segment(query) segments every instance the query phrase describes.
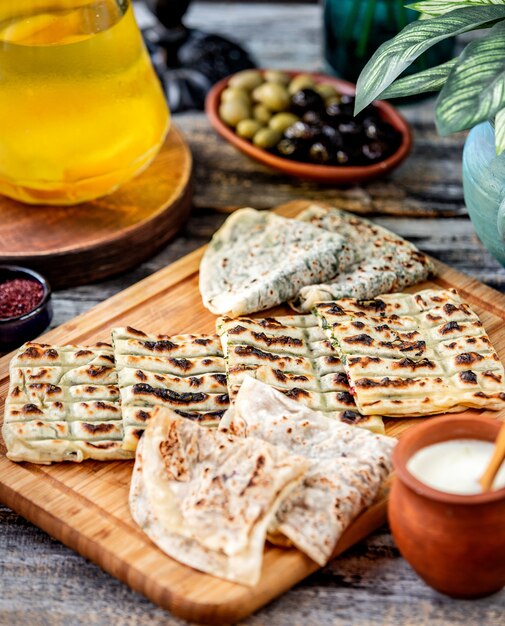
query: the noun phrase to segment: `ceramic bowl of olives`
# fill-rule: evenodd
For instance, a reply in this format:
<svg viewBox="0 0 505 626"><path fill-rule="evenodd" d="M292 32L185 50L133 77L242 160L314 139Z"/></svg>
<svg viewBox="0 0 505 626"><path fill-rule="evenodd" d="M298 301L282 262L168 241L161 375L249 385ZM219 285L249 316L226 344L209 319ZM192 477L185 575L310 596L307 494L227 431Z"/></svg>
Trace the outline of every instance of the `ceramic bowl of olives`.
<svg viewBox="0 0 505 626"><path fill-rule="evenodd" d="M284 173L304 179L327 183L354 184L381 176L395 168L409 154L412 138L408 124L395 108L383 101L376 101L354 117L354 85L336 78L321 74L273 70L245 70L216 83L206 98L206 111L212 125L221 136L250 157Z"/></svg>

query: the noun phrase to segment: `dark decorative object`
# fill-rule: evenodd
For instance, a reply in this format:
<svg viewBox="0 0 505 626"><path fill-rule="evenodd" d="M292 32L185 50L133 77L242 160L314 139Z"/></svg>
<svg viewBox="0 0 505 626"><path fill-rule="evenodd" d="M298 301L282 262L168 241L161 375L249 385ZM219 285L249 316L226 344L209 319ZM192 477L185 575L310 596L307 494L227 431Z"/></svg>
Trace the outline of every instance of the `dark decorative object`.
<svg viewBox="0 0 505 626"><path fill-rule="evenodd" d="M203 110L206 95L212 85L227 76L238 71L255 67L255 63L247 52L237 44L220 36L184 26L182 20L190 4L190 0L148 0L146 5L141 5L137 9L137 17L157 72L164 86L171 112L195 109Z"/></svg>

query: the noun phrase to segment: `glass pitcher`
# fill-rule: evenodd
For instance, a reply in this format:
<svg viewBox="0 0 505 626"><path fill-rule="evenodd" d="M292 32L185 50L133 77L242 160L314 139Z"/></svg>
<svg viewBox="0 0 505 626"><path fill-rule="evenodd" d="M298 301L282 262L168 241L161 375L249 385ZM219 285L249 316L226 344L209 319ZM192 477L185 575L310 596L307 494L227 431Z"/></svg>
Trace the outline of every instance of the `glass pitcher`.
<svg viewBox="0 0 505 626"><path fill-rule="evenodd" d="M26 203L65 205L78 203L108 194L148 166L162 145L169 126L169 114L161 86L155 74L134 17L130 0L0 0L0 193Z"/></svg>

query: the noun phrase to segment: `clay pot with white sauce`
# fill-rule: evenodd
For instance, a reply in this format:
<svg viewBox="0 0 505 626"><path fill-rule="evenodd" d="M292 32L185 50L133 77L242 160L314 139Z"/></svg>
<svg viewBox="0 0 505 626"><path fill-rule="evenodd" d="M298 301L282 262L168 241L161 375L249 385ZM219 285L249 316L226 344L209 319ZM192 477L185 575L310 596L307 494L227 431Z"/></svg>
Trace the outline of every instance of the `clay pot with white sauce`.
<svg viewBox="0 0 505 626"><path fill-rule="evenodd" d="M411 429L402 437L393 454L393 459L396 475L392 486L388 510L389 522L394 539L402 555L425 582L438 591L456 598L479 598L496 592L505 586L505 488L474 495L462 495L443 492L428 486L414 477L407 469L408 460L419 450L436 443L457 439L475 439L494 441L501 425L500 421L480 416L476 413L470 416L454 416L431 419L419 426Z"/></svg>

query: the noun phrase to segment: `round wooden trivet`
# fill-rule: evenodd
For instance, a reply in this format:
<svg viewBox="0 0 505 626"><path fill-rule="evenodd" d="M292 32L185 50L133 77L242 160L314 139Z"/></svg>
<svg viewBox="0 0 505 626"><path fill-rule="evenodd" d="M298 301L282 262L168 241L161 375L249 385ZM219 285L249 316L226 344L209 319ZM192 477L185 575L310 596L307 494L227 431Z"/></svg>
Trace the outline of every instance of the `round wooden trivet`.
<svg viewBox="0 0 505 626"><path fill-rule="evenodd" d="M29 206L0 195L0 263L14 263L36 269L46 276L53 287L60 288L93 282L129 269L149 257L173 237L186 220L191 206L191 181L192 159L190 151L180 131L172 126L160 153L144 172L112 194L97 200L70 207L46 206Z"/></svg>

